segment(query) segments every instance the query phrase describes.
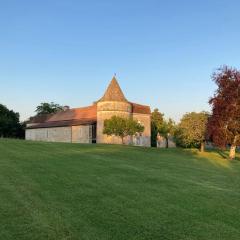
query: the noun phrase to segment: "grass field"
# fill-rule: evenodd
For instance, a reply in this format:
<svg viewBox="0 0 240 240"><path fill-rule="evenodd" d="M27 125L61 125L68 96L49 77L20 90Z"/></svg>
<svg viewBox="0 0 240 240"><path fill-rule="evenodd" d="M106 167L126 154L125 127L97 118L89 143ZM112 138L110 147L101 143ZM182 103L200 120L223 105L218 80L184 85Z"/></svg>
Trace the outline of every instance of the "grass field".
<svg viewBox="0 0 240 240"><path fill-rule="evenodd" d="M229 162L216 152L200 154L197 152L178 149L151 149L135 147L104 145L86 145L55 143L43 143L12 140L0 140L0 239L6 240L65 239L121 239L125 240L158 239L197 239L201 240L240 239L240 161Z"/></svg>

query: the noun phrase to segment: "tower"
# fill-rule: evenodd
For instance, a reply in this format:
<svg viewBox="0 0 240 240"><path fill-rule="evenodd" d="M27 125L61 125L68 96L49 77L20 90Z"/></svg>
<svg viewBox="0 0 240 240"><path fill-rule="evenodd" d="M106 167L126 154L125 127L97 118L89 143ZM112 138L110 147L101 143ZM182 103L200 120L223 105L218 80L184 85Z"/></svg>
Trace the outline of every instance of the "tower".
<svg viewBox="0 0 240 240"><path fill-rule="evenodd" d="M101 99L97 102L97 143L108 143L121 144L121 140L119 137L113 136L108 136L103 134L104 122L105 119L109 119L113 116L118 116L128 118L130 118L132 114L132 105L128 102L123 93L114 75L105 93ZM125 143L127 143L131 140L129 138L125 138Z"/></svg>

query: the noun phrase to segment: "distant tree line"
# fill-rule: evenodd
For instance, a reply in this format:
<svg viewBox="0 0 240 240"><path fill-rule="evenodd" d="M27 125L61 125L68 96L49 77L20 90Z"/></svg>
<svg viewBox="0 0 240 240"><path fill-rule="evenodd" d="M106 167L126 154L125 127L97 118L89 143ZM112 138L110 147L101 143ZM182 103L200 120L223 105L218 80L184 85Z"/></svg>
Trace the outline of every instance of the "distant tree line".
<svg viewBox="0 0 240 240"><path fill-rule="evenodd" d="M217 86L217 89L212 97L210 98L209 103L212 109L212 113L203 112L195 113L197 112L186 113L181 119L179 124L175 124L171 119L168 120L164 119L164 114L160 113L156 108L152 113L151 127L152 131L152 146L156 146L156 139L158 132L167 139L170 133L173 136L178 146L185 147L193 147L198 148L203 152L205 148L205 143L207 140L212 142L217 148L224 150L230 145L229 159L234 159L236 154L236 149L240 144L240 70L225 66L220 68L212 75L212 79Z"/></svg>
<svg viewBox="0 0 240 240"><path fill-rule="evenodd" d="M196 112L187 113L183 116L179 124L177 124L171 119L165 119L163 113L160 113L158 109L155 109L152 113L151 122L151 126L152 134L151 132L152 140L152 146L156 148L157 142L156 144L158 132L166 141L166 148L168 148L168 141L170 136L174 138L175 141L178 146L187 148L192 147L200 148L204 152L204 146L206 139L206 130L208 115L206 112L194 113Z"/></svg>

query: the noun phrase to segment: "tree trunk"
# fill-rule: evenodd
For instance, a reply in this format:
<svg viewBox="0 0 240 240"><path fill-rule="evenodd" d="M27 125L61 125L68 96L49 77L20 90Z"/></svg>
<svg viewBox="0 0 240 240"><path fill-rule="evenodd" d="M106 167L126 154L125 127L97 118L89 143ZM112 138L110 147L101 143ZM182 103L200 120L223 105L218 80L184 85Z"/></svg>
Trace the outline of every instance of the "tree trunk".
<svg viewBox="0 0 240 240"><path fill-rule="evenodd" d="M122 143L123 145L124 143L124 137L121 137Z"/></svg>
<svg viewBox="0 0 240 240"><path fill-rule="evenodd" d="M236 149L238 136L235 136L232 144L231 145L229 154L230 160L231 160L235 159L236 153Z"/></svg>
<svg viewBox="0 0 240 240"><path fill-rule="evenodd" d="M230 160L231 160L235 159L236 151L236 145L234 144L232 144L230 148L230 153L229 154Z"/></svg>
<svg viewBox="0 0 240 240"><path fill-rule="evenodd" d="M205 151L205 142L203 141L201 142L200 151L203 152Z"/></svg>
<svg viewBox="0 0 240 240"><path fill-rule="evenodd" d="M168 137L166 139L166 148L169 148Z"/></svg>

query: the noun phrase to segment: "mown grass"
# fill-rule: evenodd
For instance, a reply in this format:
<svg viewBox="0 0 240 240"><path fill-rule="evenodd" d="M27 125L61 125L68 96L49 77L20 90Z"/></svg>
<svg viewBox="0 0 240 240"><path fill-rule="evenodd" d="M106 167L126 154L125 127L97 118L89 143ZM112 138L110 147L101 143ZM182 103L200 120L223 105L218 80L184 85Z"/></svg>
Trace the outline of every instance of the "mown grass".
<svg viewBox="0 0 240 240"><path fill-rule="evenodd" d="M209 152L201 154L196 151L188 151L180 149L153 149L134 147L107 145L86 145L55 143L44 143L13 140L0 140L0 239L6 240L13 239L27 240L42 239L122 239L126 240L157 239L205 239L212 240L227 239L240 239L240 161L231 162L225 159L217 152Z"/></svg>

